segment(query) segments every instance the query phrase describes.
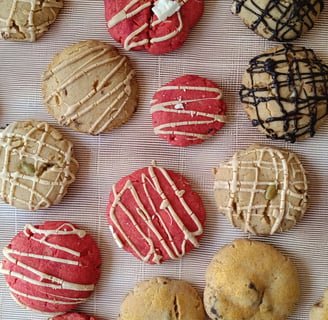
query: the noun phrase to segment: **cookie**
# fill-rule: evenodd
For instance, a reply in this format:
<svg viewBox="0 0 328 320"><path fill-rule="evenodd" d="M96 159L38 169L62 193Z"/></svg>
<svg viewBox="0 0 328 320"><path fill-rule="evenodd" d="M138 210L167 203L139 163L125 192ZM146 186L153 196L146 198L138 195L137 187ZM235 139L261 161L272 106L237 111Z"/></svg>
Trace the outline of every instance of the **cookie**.
<svg viewBox="0 0 328 320"><path fill-rule="evenodd" d="M166 260L180 258L199 245L199 241L202 235L206 214L200 196L192 190L188 181L178 173L156 166L150 166L138 170L122 179L112 187L107 208L107 216L111 231L118 246L131 253L140 260L150 264L159 264Z"/></svg>
<svg viewBox="0 0 328 320"><path fill-rule="evenodd" d="M87 40L70 45L54 57L44 72L42 78L42 93L45 106L49 113L62 125L67 126L76 131L94 135L111 130L125 123L133 114L137 105L138 88L134 70L133 70L127 57L120 55L114 46L95 40Z"/></svg>
<svg viewBox="0 0 328 320"><path fill-rule="evenodd" d="M175 146L187 146L196 144L200 144L220 130L227 120L225 116L226 109L226 105L222 100L222 90L213 82L204 78L194 75L186 75L175 79L160 88L153 97L151 104L152 123L154 128L154 132L161 138L166 140L171 144Z"/></svg>
<svg viewBox="0 0 328 320"><path fill-rule="evenodd" d="M47 319L50 320L97 320L97 318L83 314L74 312L70 313L67 313L62 315L58 315L54 317Z"/></svg>
<svg viewBox="0 0 328 320"><path fill-rule="evenodd" d="M105 6L105 18L107 22L108 31L115 40L120 43L125 50L145 50L152 54L163 54L177 49L181 47L187 38L191 28L195 26L203 14L204 4L204 0L128 0L104 0Z"/></svg>
<svg viewBox="0 0 328 320"><path fill-rule="evenodd" d="M323 0L311 0L289 1L263 0L234 0L231 9L232 13L239 16L246 26L260 36L267 39L281 42L294 40L298 38L313 27L318 17L323 9Z"/></svg>
<svg viewBox="0 0 328 320"><path fill-rule="evenodd" d="M272 246L258 241L243 239L238 239L220 249L214 256L207 269L206 274L206 284L204 292L204 303L205 309L210 319L217 319L234 320L238 319L249 320L285 320L292 311L300 296L300 286L296 269L291 260L283 255Z"/></svg>
<svg viewBox="0 0 328 320"><path fill-rule="evenodd" d="M55 129L45 122L33 120L15 122L0 131L0 185L1 183L0 196L4 202L21 209L33 211L40 209L46 208L54 204L58 204L67 192L69 185L74 182L76 173L78 169L78 163L75 159L73 153L73 144L67 140Z"/></svg>
<svg viewBox="0 0 328 320"><path fill-rule="evenodd" d="M218 211L226 216L233 226L241 228L245 232L260 235L268 235L288 230L294 226L303 216L308 206L308 185L305 171L296 154L277 148L253 144L248 148L235 153L231 159L220 164L213 171L215 175L214 194Z"/></svg>
<svg viewBox="0 0 328 320"><path fill-rule="evenodd" d="M323 63L311 49L296 46L289 44L284 44L272 48L255 57L251 60L242 80L242 87L240 91L240 98L247 116L258 129L272 139L280 139L292 142L314 136L317 129L323 122L327 114L328 104L328 66Z"/></svg>
<svg viewBox="0 0 328 320"><path fill-rule="evenodd" d="M309 320L328 320L328 289L326 289L324 293L324 296L317 302L313 305L310 311L310 313Z"/></svg>
<svg viewBox="0 0 328 320"><path fill-rule="evenodd" d="M88 299L95 288L100 276L100 269L101 261L98 247L93 239L87 232L68 222L54 221L50 221L38 226L27 224L23 231L19 232L3 250L4 259L0 268L0 272L4 274L11 294L18 304L33 311L55 314L65 313Z"/></svg>
<svg viewBox="0 0 328 320"><path fill-rule="evenodd" d="M120 314L117 320L146 320L163 319L196 320L205 320L206 318L202 302L197 292L188 282L181 280L175 280L163 277L155 277L149 280L145 280L137 284L134 289L127 294L120 307Z"/></svg>
<svg viewBox="0 0 328 320"><path fill-rule="evenodd" d="M55 21L58 14L63 5L63 0L45 0L41 1L29 0L0 0L0 38L5 40L34 42L46 32L51 24Z"/></svg>

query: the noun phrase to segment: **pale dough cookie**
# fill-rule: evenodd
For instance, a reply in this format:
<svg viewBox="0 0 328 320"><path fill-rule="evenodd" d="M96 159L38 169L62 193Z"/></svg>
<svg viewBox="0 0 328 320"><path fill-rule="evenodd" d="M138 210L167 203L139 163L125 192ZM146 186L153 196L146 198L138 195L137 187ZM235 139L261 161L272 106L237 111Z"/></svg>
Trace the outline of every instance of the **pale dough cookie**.
<svg viewBox="0 0 328 320"><path fill-rule="evenodd" d="M73 144L67 140L63 138L61 134L47 123L32 120L26 121L14 122L0 132L0 195L3 201L17 208L33 211L39 209L46 208L51 205L59 203L66 193L69 186L75 179L75 175L78 169L78 164L73 155Z"/></svg>
<svg viewBox="0 0 328 320"><path fill-rule="evenodd" d="M313 305L310 311L310 315L309 319L312 320L328 320L328 289L326 289L324 293L324 296L317 302Z"/></svg>
<svg viewBox="0 0 328 320"><path fill-rule="evenodd" d="M202 302L195 289L187 282L180 280L174 280L163 277L155 277L149 280L145 280L136 285L134 289L127 294L120 308L120 314L118 320L202 320L206 319Z"/></svg>
<svg viewBox="0 0 328 320"><path fill-rule="evenodd" d="M317 129L324 121L328 112L328 66L317 57L313 50L288 44L284 44L272 48L251 59L248 67L242 79L242 87L240 91L240 97L245 111L254 126L272 139L282 139L292 143L314 135Z"/></svg>
<svg viewBox="0 0 328 320"><path fill-rule="evenodd" d="M323 0L286 0L282 1L272 0L234 0L231 9L232 13L238 15L247 27L262 37L270 40L279 41L290 41L298 38L307 31L312 28L319 15L323 9Z"/></svg>
<svg viewBox="0 0 328 320"><path fill-rule="evenodd" d="M235 153L233 157L228 161L220 163L218 167L213 169L215 175L214 190L215 198L219 212L224 214L228 218L232 225L241 228L243 231L255 234L266 235L287 230L294 226L302 217L307 209L308 201L308 185L305 171L298 157L292 152L276 148L254 144L248 148Z"/></svg>
<svg viewBox="0 0 328 320"><path fill-rule="evenodd" d="M299 298L300 294L300 289L297 271L290 259L284 256L272 246L258 241L243 239L238 239L220 249L214 256L206 271L206 284L204 294L204 301L205 309L210 319L219 320L219 319L230 320L281 320L286 319L293 309Z"/></svg>
<svg viewBox="0 0 328 320"><path fill-rule="evenodd" d="M63 5L63 0L44 0L40 1L34 0L0 0L0 37L6 40L23 41L27 41L32 42L37 40L43 33L47 31L50 25L55 21L58 14Z"/></svg>
<svg viewBox="0 0 328 320"><path fill-rule="evenodd" d="M86 40L69 46L55 56L43 74L42 92L45 106L48 111L59 123L77 131L96 135L102 132L109 131L126 122L134 112L137 104L137 93L138 89L134 71L131 67L128 58L120 55L114 46L95 40Z"/></svg>

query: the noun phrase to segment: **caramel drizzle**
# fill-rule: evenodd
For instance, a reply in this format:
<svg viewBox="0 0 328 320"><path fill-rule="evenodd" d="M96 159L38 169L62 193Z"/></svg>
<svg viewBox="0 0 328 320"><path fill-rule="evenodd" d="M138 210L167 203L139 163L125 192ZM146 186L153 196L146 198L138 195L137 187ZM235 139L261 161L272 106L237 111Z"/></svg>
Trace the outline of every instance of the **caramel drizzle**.
<svg viewBox="0 0 328 320"><path fill-rule="evenodd" d="M72 259L64 259L43 255L30 253L12 249L6 246L3 250L3 255L7 260L23 269L20 273L3 268L3 262L0 266L0 273L16 278L28 283L44 288L49 288L54 290L59 289L63 289L75 291L93 291L96 286L93 284L83 284L73 283L46 273L39 270L25 263L21 262L19 258L15 258L14 255L20 257L29 257L36 259L61 263L71 265L79 266L79 261ZM39 229L29 224L25 226L23 233L30 240L36 241L50 248L54 248L59 251L69 253L76 258L80 257L80 253L67 247L65 247L48 242L47 238L52 235L57 236L64 236L75 235L80 238L83 238L87 235L85 231L75 228L71 223L64 223L54 230L50 229ZM54 304L73 304L80 303L86 300L88 298L69 297L61 296L48 292L47 291L47 296L53 296L55 300L43 298L35 295L22 292L22 291L9 287L11 293L17 296L21 296L27 298L38 301L46 302ZM32 278L26 274L33 273L39 280ZM43 237L39 239L34 236L34 234L43 235ZM42 289L38 292L43 293Z"/></svg>
<svg viewBox="0 0 328 320"><path fill-rule="evenodd" d="M316 56L313 50L302 47L296 47L290 44L284 44L281 49L270 53L264 53L253 58L250 62L250 66L246 71L249 75L251 79L250 89L243 85L240 91L241 102L253 107L256 111L257 119L252 119L253 126L261 126L266 132L267 136L273 139L283 139L293 143L299 138L306 135L314 136L316 123L328 114L328 66L324 64ZM265 107L274 100L283 116L271 117L262 119L260 109ZM254 83L254 76L258 78L261 74L270 75L273 81L266 87L260 87ZM275 122L282 122L283 132L280 136L267 126ZM326 108L321 116L318 111L318 103L326 103ZM312 86L314 91L310 94L303 87L304 83ZM282 91L287 88L291 93L290 97L282 96ZM286 72L281 71L280 64L286 64L288 61L288 67ZM308 69L306 72L301 72L301 64L305 64ZM301 125L299 120L308 118L308 123ZM298 59L298 52L305 53L305 57ZM276 93L274 95L270 94L270 90ZM305 97L300 96L304 90Z"/></svg>
<svg viewBox="0 0 328 320"><path fill-rule="evenodd" d="M109 91L105 93L100 93L105 87L107 82L123 69L128 66L128 61L127 57L118 55L113 57L106 57L106 55L112 48L101 45L84 50L70 59L67 59L49 71L45 73L44 80L48 80L68 67L73 64L83 60L83 63L64 79L61 82L54 91L49 94L44 100L46 103L50 103L59 94L82 77L96 69L107 65L111 65L110 71L97 85L71 105L65 104L66 111L63 115L62 120L59 122L64 125L69 125L76 120L89 113L93 113L94 109L102 103L105 103L108 98L112 98L116 95L111 104L100 114L99 118L95 120L88 130L89 134L98 134L105 130L112 121L120 115L129 99L131 94L131 83L135 76L135 71L131 70L123 81L119 83ZM90 55L99 51L100 52L88 58ZM94 97L96 100L91 102ZM115 65L111 66L114 63Z"/></svg>
<svg viewBox="0 0 328 320"><path fill-rule="evenodd" d="M269 216L271 227L270 234L275 233L279 228L284 220L291 220L296 223L295 216L290 214L286 196L291 196L300 200L305 204L307 200L307 181L304 168L297 157L294 154L266 147L260 147L255 150L250 150L246 155L250 153L259 153L257 160L241 160L245 156L244 151L237 152L230 161L223 163L219 168L225 168L232 171L232 179L228 182L216 180L214 186L215 190L223 189L228 190L230 194L228 203L226 207L220 207L220 210L224 212L233 226L235 226L234 219L233 203L237 197L236 192L250 193L248 206L239 206L238 210L246 213L244 228L244 232L256 233L252 225L252 216L256 216L256 209L263 209L268 207L268 203L255 205L254 203L256 194L260 193L264 194L266 191L266 187L272 184L272 180L279 187L277 196L281 197L278 205L274 205L271 201L269 205L273 214ZM241 181L239 175L241 169L245 171L255 171L255 179L250 181ZM259 181L259 175L260 171L267 171L274 172L275 177L269 181ZM289 190L291 179L295 185L301 184L305 193L300 194ZM301 218L306 210L300 206L294 206L293 209L300 212ZM269 153L272 161L263 161L265 153ZM298 181L295 180L296 174L301 171L302 179ZM278 180L282 172L283 181ZM296 167L289 164L296 161ZM270 209L266 212L270 213Z"/></svg>
<svg viewBox="0 0 328 320"><path fill-rule="evenodd" d="M284 1L268 0L265 6L262 8L257 0L234 0L232 8L232 12L239 15L242 10L246 11L248 15L253 15L258 18L248 27L253 31L256 31L260 25L263 25L271 36L267 39L275 41L290 41L299 38L303 33L303 32L312 28L316 18L323 9L323 0L294 0L287 3ZM274 21L274 25L270 26L270 21ZM276 12L280 13L276 19ZM318 11L316 8L318 4L319 6Z"/></svg>
<svg viewBox="0 0 328 320"><path fill-rule="evenodd" d="M184 100L179 99L160 103L157 103L158 100L151 100L151 112L152 114L159 111L169 112L179 114L187 114L192 117L197 116L201 116L210 119L201 121L199 120L190 121L192 120L167 123L156 126L154 129L155 134L173 134L178 135L185 136L189 138L189 140L196 139L200 139L205 140L211 136L213 136L210 133L202 134L184 131L179 131L174 129L181 126L191 126L205 124L212 124L216 122L227 122L227 118L225 115L213 114L192 110L186 110L182 108L172 108L172 106L181 105L190 103L194 102L212 100L220 100L222 97L222 92L220 89L211 87L183 86L164 86L157 91L182 90L185 92L189 90L198 90L201 92L210 92L217 93L217 97L202 97L203 95L202 93L198 94L203 98L196 99Z"/></svg>
<svg viewBox="0 0 328 320"><path fill-rule="evenodd" d="M181 16L180 11L176 12L178 19L179 24L177 28L173 31L164 36L160 37L156 37L149 39L148 38L137 41L132 40L148 28L152 28L159 24L167 21L167 19L164 21L156 20L151 22L145 23L141 26L135 30L130 33L126 38L123 46L125 50L130 50L136 47L144 45L148 43L156 43L165 41L173 38L183 30L183 24ZM118 24L127 19L132 18L143 10L147 9L153 5L152 1L147 2L132 11L128 12L131 7L136 4L142 2L139 0L131 0L125 7L110 19L107 23L108 28L114 27ZM190 0L184 0L179 3L180 7L181 7Z"/></svg>
<svg viewBox="0 0 328 320"><path fill-rule="evenodd" d="M0 173L1 185L0 195L3 199L7 199L8 203L13 206L15 202L20 202L30 210L36 210L42 207L47 207L54 203L58 203L64 194L68 184L72 183L75 179L75 175L70 170L70 165L73 161L78 165L76 160L74 159L72 150L73 146L72 142L67 141L67 150L63 150L53 145L46 143L47 136L52 134L52 130L48 124L44 122L40 122L28 132L23 135L18 134L14 132L18 123L14 123L5 128L0 134L0 146L4 151L3 167ZM40 177L35 174L31 176L23 174L18 171L12 172L9 171L13 149L17 140L22 142L23 146L19 150L19 158L22 160L26 158L30 160L34 159L34 169L40 167L44 164L48 164L49 160L41 157L41 150L46 147L55 151L59 154L63 156L63 168L55 164L51 169L52 172L57 173L56 179L47 180ZM16 187L24 189L30 196L28 200L21 199L20 197L16 197ZM31 142L38 146L36 152L32 154L26 150L27 146ZM51 203L49 197L58 186L59 188L57 198ZM41 137L37 140L31 137L33 133L38 130L43 131ZM47 187L47 193L43 194L37 190L37 185L43 185ZM24 181L32 181L32 186L24 185ZM7 184L11 187L8 195L6 189Z"/></svg>
<svg viewBox="0 0 328 320"><path fill-rule="evenodd" d="M158 239L163 248L171 259L177 259L186 253L185 249L187 241L191 242L196 247L200 246L196 237L203 233L203 228L201 223L195 214L188 205L183 197L185 190L179 190L165 169L160 167L156 167L165 178L168 184L187 213L197 227L195 231L188 230L181 219L179 214L176 212L166 196L167 191L162 189L157 176L153 166L147 168L149 177L145 174L141 175L143 190L152 209L152 212L147 211L131 180L127 181L121 191L117 192L115 184L113 190L114 199L108 214L114 226L111 231L118 246L122 247L124 243L132 248L132 249L141 260L147 262L152 262L157 264L161 263L162 256L158 252L159 249L154 247L156 246L150 236L150 232ZM184 234L184 239L181 244L181 248L178 248L170 231L170 225L166 225L149 194L149 185L163 199L159 209L165 210L166 212L177 225ZM136 245L124 230L119 221L118 214L122 212L127 216L142 239L144 239L149 247L147 254L143 255L138 249ZM122 196L127 192L131 192L133 199L137 204L135 213L129 211L124 204L120 201ZM167 240L164 239L153 223L154 218L158 219L163 230L164 230ZM143 232L141 226L135 221L134 214L141 218L148 229ZM113 230L115 229L119 231L120 236ZM121 209L120 212L115 211L117 208Z"/></svg>
<svg viewBox="0 0 328 320"><path fill-rule="evenodd" d="M49 26L56 20L56 13L53 8L62 8L64 2L53 0L44 0L42 4L41 1L35 0L12 0L12 4L11 9L9 15L7 19L0 18L0 23L5 24L0 29L0 35L5 38L9 36L11 32L16 32L12 25L14 14L16 13L18 4L20 2L30 3L31 6L27 21L27 25L19 25L19 31L30 36L26 39L21 40L27 40L32 42L36 40L38 36L47 31ZM34 14L36 10L36 5L50 8L51 13L54 18L50 19L42 24L34 27Z"/></svg>

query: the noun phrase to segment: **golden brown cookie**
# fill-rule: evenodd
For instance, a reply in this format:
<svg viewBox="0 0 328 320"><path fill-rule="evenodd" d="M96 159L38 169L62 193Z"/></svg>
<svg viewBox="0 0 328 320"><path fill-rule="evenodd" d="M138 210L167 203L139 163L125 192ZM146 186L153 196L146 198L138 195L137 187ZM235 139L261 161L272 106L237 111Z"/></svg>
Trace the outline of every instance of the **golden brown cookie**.
<svg viewBox="0 0 328 320"><path fill-rule="evenodd" d="M47 31L50 25L55 21L58 14L63 5L63 0L45 0L41 1L29 0L0 0L0 37L6 40L21 41L28 41L32 42L37 40L43 33Z"/></svg>
<svg viewBox="0 0 328 320"><path fill-rule="evenodd" d="M310 315L309 319L312 320L328 320L328 289L326 289L324 293L324 296L317 302L313 305L310 311Z"/></svg>
<svg viewBox="0 0 328 320"><path fill-rule="evenodd" d="M221 163L218 167L213 169L215 175L214 190L214 195L219 212L225 215L229 220L233 226L241 228L245 232L262 235L267 235L287 230L294 226L303 216L308 206L308 186L305 171L299 159L294 153L277 148L270 147L257 144L253 144L248 148L235 153L233 157L229 160Z"/></svg>
<svg viewBox="0 0 328 320"><path fill-rule="evenodd" d="M297 271L290 259L284 256L272 246L258 241L243 239L238 239L220 249L214 256L206 271L206 284L204 294L204 301L205 309L210 319L214 319L235 320L239 319L248 320L281 320L286 319L293 309L299 298L300 294L300 289Z"/></svg>
<svg viewBox="0 0 328 320"><path fill-rule="evenodd" d="M42 89L44 103L49 113L61 124L67 126L76 131L96 135L102 132L109 131L126 122L134 112L137 104L137 95L138 89L134 71L131 67L128 58L120 55L114 46L95 40L86 40L69 46L55 56L43 74Z"/></svg>
<svg viewBox="0 0 328 320"><path fill-rule="evenodd" d="M328 66L322 62L313 50L289 44L284 44L272 48L251 59L242 79L242 87L240 91L240 97L245 111L253 126L257 127L260 131L272 139L286 140L292 143L313 136L328 114Z"/></svg>
<svg viewBox="0 0 328 320"><path fill-rule="evenodd" d="M153 320L158 319L183 320L205 320L206 318L202 302L195 289L187 282L180 280L174 280L163 277L155 277L151 279L143 281L136 285L134 289L128 293L121 305L120 310L119 320Z"/></svg>
<svg viewBox="0 0 328 320"><path fill-rule="evenodd" d="M0 195L3 201L17 208L33 211L39 209L46 208L51 205L59 203L66 193L69 186L75 179L75 175L78 169L78 164L73 155L73 147L72 143L63 138L61 134L47 123L32 120L26 121L14 122L0 132L0 185L1 183Z"/></svg>

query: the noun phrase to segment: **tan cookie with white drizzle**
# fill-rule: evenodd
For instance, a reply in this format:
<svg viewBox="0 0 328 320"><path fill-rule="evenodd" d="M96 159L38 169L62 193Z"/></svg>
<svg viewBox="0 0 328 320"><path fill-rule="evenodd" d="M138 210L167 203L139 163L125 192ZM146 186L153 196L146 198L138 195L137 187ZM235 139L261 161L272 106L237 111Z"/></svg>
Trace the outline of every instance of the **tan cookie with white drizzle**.
<svg viewBox="0 0 328 320"><path fill-rule="evenodd" d="M138 89L135 72L131 67L128 58L119 54L114 46L95 40L88 40L73 44L54 56L51 62L43 74L42 81L42 90L44 103L48 111L59 123L76 131L94 135L111 130L125 123L133 114L137 105Z"/></svg>
<svg viewBox="0 0 328 320"><path fill-rule="evenodd" d="M215 198L219 212L224 214L228 218L232 225L240 228L245 232L263 235L267 235L287 230L294 226L303 216L308 206L308 185L305 171L298 157L292 152L276 148L254 144L248 148L235 153L231 160L221 163L214 171L215 176L214 189Z"/></svg>
<svg viewBox="0 0 328 320"><path fill-rule="evenodd" d="M32 211L48 207L54 204L58 204L66 193L69 186L75 179L75 175L78 169L78 163L74 157L73 152L73 144L67 140L63 138L61 134L47 123L33 120L27 121L14 122L0 132L0 195L3 201L18 208Z"/></svg>
<svg viewBox="0 0 328 320"><path fill-rule="evenodd" d="M0 0L0 37L6 40L21 41L27 41L32 42L37 40L43 33L47 31L50 25L55 21L58 14L63 5L63 0L46 0L42 1L34 0Z"/></svg>

